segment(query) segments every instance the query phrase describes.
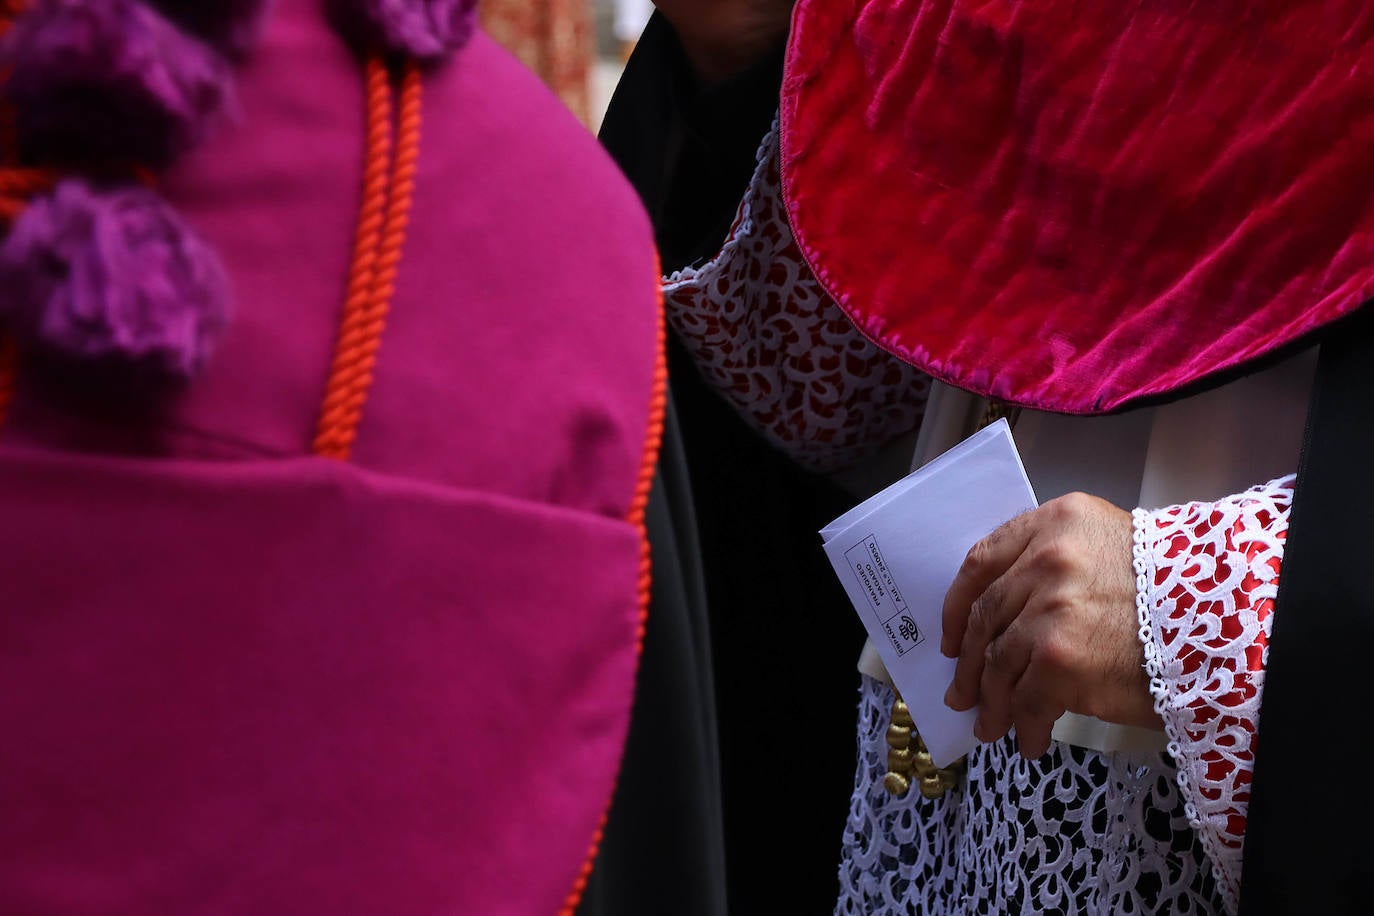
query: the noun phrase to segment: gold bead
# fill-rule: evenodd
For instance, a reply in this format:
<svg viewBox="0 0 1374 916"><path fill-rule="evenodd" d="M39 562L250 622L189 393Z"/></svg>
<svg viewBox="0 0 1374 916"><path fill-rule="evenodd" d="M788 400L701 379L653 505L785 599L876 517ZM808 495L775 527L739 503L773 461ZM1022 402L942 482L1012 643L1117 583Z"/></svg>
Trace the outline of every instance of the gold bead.
<svg viewBox="0 0 1374 916"><path fill-rule="evenodd" d="M913 755L909 748L894 748L889 750L887 758L889 770L905 774L911 771L913 759Z"/></svg>
<svg viewBox="0 0 1374 916"><path fill-rule="evenodd" d="M886 740L890 747L906 749L910 747L912 732L910 728L897 725L889 725L886 735Z"/></svg>
<svg viewBox="0 0 1374 916"><path fill-rule="evenodd" d="M931 755L925 751L917 751L912 756L912 767L916 774L923 779L929 777L938 773L939 771L933 762Z"/></svg>
<svg viewBox="0 0 1374 916"><path fill-rule="evenodd" d="M928 799L937 799L943 797L947 789L940 777L936 774L928 777L921 778L919 784L920 791L923 796Z"/></svg>
<svg viewBox="0 0 1374 916"><path fill-rule="evenodd" d="M891 720L892 724L908 728L912 727L914 723L907 705L901 700L894 701Z"/></svg>
<svg viewBox="0 0 1374 916"><path fill-rule="evenodd" d="M888 773L884 779L884 787L889 794L898 798L904 797L908 792L910 788L910 780L904 775L897 773Z"/></svg>

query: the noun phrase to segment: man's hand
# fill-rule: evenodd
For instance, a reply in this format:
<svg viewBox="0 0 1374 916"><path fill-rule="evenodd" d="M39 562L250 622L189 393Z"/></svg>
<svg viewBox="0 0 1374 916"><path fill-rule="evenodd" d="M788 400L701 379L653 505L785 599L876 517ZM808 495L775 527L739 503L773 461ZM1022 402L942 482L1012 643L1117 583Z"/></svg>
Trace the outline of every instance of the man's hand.
<svg viewBox="0 0 1374 916"><path fill-rule="evenodd" d="M981 741L997 740L1015 725L1022 754L1031 759L1047 752L1055 720L1067 710L1117 723L1158 728L1138 638L1132 548L1133 525L1129 514L1099 498L1072 493L1010 521L972 548L948 593L943 610L942 653L959 661L945 702L956 710L980 706L975 732Z"/></svg>
<svg viewBox="0 0 1374 916"><path fill-rule="evenodd" d="M702 81L708 84L722 81L742 72L785 43L789 31L791 13L795 0L655 0L655 4L674 27L689 61Z"/></svg>

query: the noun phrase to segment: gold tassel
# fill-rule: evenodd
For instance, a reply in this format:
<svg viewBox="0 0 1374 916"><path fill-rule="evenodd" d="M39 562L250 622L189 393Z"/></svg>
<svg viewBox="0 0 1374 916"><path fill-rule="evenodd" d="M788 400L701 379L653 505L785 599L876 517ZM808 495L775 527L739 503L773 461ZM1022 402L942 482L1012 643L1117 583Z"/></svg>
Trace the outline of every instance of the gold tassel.
<svg viewBox="0 0 1374 916"><path fill-rule="evenodd" d="M924 798L931 799L940 798L957 784L966 764L963 760L948 768L936 767L926 746L916 730L909 709L898 694L893 703L891 720L886 737L888 745L888 772L884 779L884 788L894 797L904 797L909 791L914 780Z"/></svg>

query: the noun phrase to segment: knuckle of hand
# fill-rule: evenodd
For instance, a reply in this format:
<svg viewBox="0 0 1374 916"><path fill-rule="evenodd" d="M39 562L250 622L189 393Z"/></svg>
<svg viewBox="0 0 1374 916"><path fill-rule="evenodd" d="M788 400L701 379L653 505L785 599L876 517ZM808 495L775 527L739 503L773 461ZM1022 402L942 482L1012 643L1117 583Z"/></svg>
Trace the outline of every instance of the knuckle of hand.
<svg viewBox="0 0 1374 916"><path fill-rule="evenodd" d="M1077 567L1079 552L1069 537L1056 537L1045 544L1034 558L1043 573L1063 578L1073 573Z"/></svg>
<svg viewBox="0 0 1374 916"><path fill-rule="evenodd" d="M1059 501L1064 512L1071 516L1083 516L1091 513L1094 503L1094 498L1084 492L1072 492L1062 497Z"/></svg>
<svg viewBox="0 0 1374 916"><path fill-rule="evenodd" d="M986 638L992 635L992 631L999 602L996 594L989 590L972 603L967 623L967 630L977 638Z"/></svg>
<svg viewBox="0 0 1374 916"><path fill-rule="evenodd" d="M987 539L976 542L968 551L962 565L962 571L968 573L975 573L986 563L989 550L989 545Z"/></svg>
<svg viewBox="0 0 1374 916"><path fill-rule="evenodd" d="M990 643L984 651L984 659L986 669L995 673L1002 673L1007 670L1010 662L1006 646L1001 639Z"/></svg>
<svg viewBox="0 0 1374 916"><path fill-rule="evenodd" d="M1045 616L1053 618L1062 618L1071 616L1077 607L1074 588L1061 586L1048 591L1042 599L1042 612Z"/></svg>
<svg viewBox="0 0 1374 916"><path fill-rule="evenodd" d="M1073 514L1068 496L1061 496L1043 505L1041 511L1046 516L1049 523L1056 525L1061 525Z"/></svg>
<svg viewBox="0 0 1374 916"><path fill-rule="evenodd" d="M983 639L987 634L987 629L989 625L988 616L981 599L973 604L967 619L965 632L968 637L976 640Z"/></svg>
<svg viewBox="0 0 1374 916"><path fill-rule="evenodd" d="M1062 676L1070 674L1075 670L1077 663L1077 652L1073 645L1066 639L1056 636L1050 636L1037 646L1036 651L1037 659L1047 672L1054 676Z"/></svg>

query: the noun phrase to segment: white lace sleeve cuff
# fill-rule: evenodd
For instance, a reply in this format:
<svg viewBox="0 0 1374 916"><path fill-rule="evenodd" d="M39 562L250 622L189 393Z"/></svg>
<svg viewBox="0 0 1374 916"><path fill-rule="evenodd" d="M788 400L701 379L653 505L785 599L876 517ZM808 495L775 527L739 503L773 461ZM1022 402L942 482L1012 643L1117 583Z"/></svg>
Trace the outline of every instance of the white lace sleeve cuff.
<svg viewBox="0 0 1374 916"><path fill-rule="evenodd" d="M1236 912L1254 755L1269 640L1295 479L1289 476L1214 503L1193 503L1152 511L1135 511L1135 565L1140 631L1156 709L1163 719L1190 821L1199 834L1230 912Z"/></svg>
<svg viewBox="0 0 1374 916"><path fill-rule="evenodd" d="M819 470L834 470L849 466L919 425L930 388L929 377L878 348L857 330L811 272L792 235L782 200L776 123L759 149L758 165L729 236L719 253L710 262L679 271L663 280L667 318L705 379L769 440L800 463Z"/></svg>

